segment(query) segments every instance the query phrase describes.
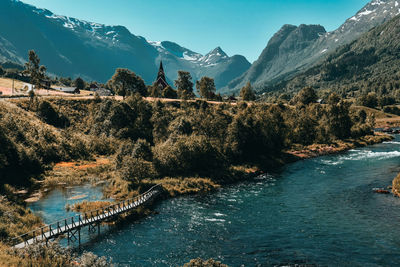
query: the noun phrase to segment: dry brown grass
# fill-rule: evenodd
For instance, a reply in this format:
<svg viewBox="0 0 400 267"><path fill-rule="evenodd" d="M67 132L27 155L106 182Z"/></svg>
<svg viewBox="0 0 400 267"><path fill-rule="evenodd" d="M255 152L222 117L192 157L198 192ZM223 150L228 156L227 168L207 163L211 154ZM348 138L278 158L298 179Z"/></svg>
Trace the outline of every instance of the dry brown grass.
<svg viewBox="0 0 400 267"><path fill-rule="evenodd" d="M394 179L392 183L392 191L395 196L400 197L400 174L398 174Z"/></svg>
<svg viewBox="0 0 400 267"><path fill-rule="evenodd" d="M285 152L298 158L303 159L313 158L315 157L332 154L336 154L342 152L358 147L362 147L379 143L386 141L392 140L393 137L385 134L377 133L374 135L368 135L360 138L354 139L349 139L342 141L338 141L334 143L330 144L315 144L307 146L295 145L289 150Z"/></svg>
<svg viewBox="0 0 400 267"><path fill-rule="evenodd" d="M161 184L170 197L175 197L175 196L192 194L203 193L213 191L221 187L209 178L162 178L164 179L155 180L143 181L144 183L148 182L154 184Z"/></svg>
<svg viewBox="0 0 400 267"><path fill-rule="evenodd" d="M72 205L67 205L66 208L68 210L79 212L82 214L88 213L87 215L89 216L91 211L96 211L111 205L114 203L107 201L95 201L91 202L87 201L84 201L80 203L76 203ZM93 214L94 217L97 214Z"/></svg>
<svg viewBox="0 0 400 267"><path fill-rule="evenodd" d="M99 157L94 161L80 161L62 162L55 164L53 168L45 173L44 178L43 185L48 187L65 184L72 185L79 185L85 183L95 183L101 181L107 180L111 177L109 171L111 167L111 162L110 158L103 157Z"/></svg>

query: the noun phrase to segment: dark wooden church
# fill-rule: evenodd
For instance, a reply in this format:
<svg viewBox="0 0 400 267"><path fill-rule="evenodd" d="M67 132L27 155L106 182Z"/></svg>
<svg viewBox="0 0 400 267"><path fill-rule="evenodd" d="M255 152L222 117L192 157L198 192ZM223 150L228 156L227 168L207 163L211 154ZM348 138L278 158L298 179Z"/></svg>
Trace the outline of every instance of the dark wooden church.
<svg viewBox="0 0 400 267"><path fill-rule="evenodd" d="M166 80L165 73L163 67L162 61L161 60L160 65L157 78L155 82L155 84L163 90L164 89L169 85Z"/></svg>

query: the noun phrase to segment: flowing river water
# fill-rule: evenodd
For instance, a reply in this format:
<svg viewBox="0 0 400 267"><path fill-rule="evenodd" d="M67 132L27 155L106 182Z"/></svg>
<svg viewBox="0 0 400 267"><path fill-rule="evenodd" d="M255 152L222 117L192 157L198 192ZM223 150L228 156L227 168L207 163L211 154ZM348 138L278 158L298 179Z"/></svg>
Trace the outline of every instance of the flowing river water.
<svg viewBox="0 0 400 267"><path fill-rule="evenodd" d="M89 236L81 249L110 257L117 266L181 266L193 258L200 257L204 259L213 258L232 266L264 266L306 264L322 266L394 266L400 264L400 199L392 196L373 193L372 188L388 186L400 170L400 138L398 135L394 141L349 151L342 154L301 161L286 166L276 174L272 174L249 181L229 186L211 194L176 198L160 202L155 209L159 212L144 219L118 227L103 228L101 236ZM31 205L31 209L40 215L49 223L66 215L64 208L65 204L70 202L71 192L55 190L37 203ZM87 192L93 200L101 196L100 189L83 188L79 187L74 190Z"/></svg>

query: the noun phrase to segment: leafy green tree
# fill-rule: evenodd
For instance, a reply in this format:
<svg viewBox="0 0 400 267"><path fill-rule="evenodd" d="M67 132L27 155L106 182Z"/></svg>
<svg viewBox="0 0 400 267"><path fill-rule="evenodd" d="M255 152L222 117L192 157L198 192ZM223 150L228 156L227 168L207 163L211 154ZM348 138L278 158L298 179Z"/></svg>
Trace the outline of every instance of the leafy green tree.
<svg viewBox="0 0 400 267"><path fill-rule="evenodd" d="M113 89L113 91L124 98L135 93L139 93L140 95L145 96L147 91L147 89L143 80L140 76L138 76L133 72L127 69L118 68L115 73L112 77L108 82L109 86Z"/></svg>
<svg viewBox="0 0 400 267"><path fill-rule="evenodd" d="M30 50L28 54L29 60L25 65L25 73L27 73L30 77L30 81L38 90L41 86L41 81L45 78L46 68L46 67L42 65L40 67L40 59L34 50Z"/></svg>
<svg viewBox="0 0 400 267"><path fill-rule="evenodd" d="M74 84L77 89L82 90L86 87L86 83L85 82L82 78L79 77L75 79Z"/></svg>
<svg viewBox="0 0 400 267"><path fill-rule="evenodd" d="M193 88L192 75L188 72L182 71L178 71L178 78L179 79L175 80L175 85L177 89L177 94L179 98L184 99L189 99L194 97Z"/></svg>
<svg viewBox="0 0 400 267"><path fill-rule="evenodd" d="M365 94L361 96L358 100L358 101L360 105L368 107L373 108L377 107L378 103L378 98L375 92L371 92L366 95Z"/></svg>
<svg viewBox="0 0 400 267"><path fill-rule="evenodd" d="M64 77L60 77L59 80L60 83L66 86L72 86L73 84L73 82L71 78L70 77L66 78Z"/></svg>
<svg viewBox="0 0 400 267"><path fill-rule="evenodd" d="M254 92L250 83L249 81L241 90L240 93L240 97L245 101L254 101L256 98L256 96Z"/></svg>
<svg viewBox="0 0 400 267"><path fill-rule="evenodd" d="M197 91L202 98L211 99L213 99L215 96L216 89L214 81L214 79L204 76L206 77L202 77L201 80L196 82L196 87Z"/></svg>
<svg viewBox="0 0 400 267"><path fill-rule="evenodd" d="M161 96L164 98L175 99L177 98L177 92L169 86L167 86L162 92Z"/></svg>
<svg viewBox="0 0 400 267"><path fill-rule="evenodd" d="M162 96L162 88L158 85L155 83L152 84L154 85L148 86L148 95L152 97L158 98Z"/></svg>
<svg viewBox="0 0 400 267"><path fill-rule="evenodd" d="M305 87L297 94L295 98L295 102L300 104L307 105L314 103L317 101L317 95L314 89L310 87Z"/></svg>

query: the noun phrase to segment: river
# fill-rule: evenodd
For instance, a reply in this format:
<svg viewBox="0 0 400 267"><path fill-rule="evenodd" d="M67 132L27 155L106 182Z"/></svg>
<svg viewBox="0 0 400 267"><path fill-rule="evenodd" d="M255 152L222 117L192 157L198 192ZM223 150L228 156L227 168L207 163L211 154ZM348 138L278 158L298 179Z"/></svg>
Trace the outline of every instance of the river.
<svg viewBox="0 0 400 267"><path fill-rule="evenodd" d="M374 194L372 189L376 187L387 187L400 170L400 139L398 135L394 141L349 151L342 154L301 161L285 166L280 172L226 187L214 193L200 196L182 197L163 201L154 208L159 212L144 219L118 227L103 227L101 237L90 236L81 249L110 257L117 266L179 266L196 257L217 259L231 266L266 266L300 264L331 266L394 266L400 263L400 200L390 195ZM48 222L65 214L64 207L69 195L57 190L30 207ZM96 189L93 198L99 197Z"/></svg>

